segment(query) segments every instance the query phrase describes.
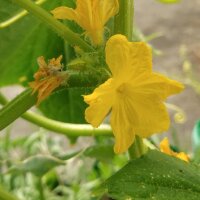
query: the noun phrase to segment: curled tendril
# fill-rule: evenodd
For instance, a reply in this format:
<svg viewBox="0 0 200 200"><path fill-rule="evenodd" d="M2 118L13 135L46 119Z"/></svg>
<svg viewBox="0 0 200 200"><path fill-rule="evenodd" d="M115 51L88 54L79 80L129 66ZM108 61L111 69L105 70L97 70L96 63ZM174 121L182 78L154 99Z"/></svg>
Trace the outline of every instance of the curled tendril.
<svg viewBox="0 0 200 200"><path fill-rule="evenodd" d="M173 104L167 103L165 103L168 109L169 109L173 111L175 111L174 117L174 121L177 123L181 124L185 123L185 122L187 119L187 117L184 111L179 107Z"/></svg>

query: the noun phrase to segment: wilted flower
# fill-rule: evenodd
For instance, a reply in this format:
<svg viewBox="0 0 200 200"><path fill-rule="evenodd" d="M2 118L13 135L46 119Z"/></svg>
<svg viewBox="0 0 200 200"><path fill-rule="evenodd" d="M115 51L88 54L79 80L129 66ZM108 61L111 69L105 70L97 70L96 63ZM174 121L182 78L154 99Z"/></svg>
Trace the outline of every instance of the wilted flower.
<svg viewBox="0 0 200 200"><path fill-rule="evenodd" d="M53 90L54 90L66 81L67 77L67 74L62 72L62 68L63 68L62 64L60 63L62 59L62 55L57 58L58 59L52 58L53 59L49 60L48 65L45 61L44 57L42 56L37 59L39 67L39 69L34 75L35 81L29 83L30 87L33 89L33 93L36 93L34 92L38 91L38 97L37 104L38 106L41 102L42 101L51 94Z"/></svg>

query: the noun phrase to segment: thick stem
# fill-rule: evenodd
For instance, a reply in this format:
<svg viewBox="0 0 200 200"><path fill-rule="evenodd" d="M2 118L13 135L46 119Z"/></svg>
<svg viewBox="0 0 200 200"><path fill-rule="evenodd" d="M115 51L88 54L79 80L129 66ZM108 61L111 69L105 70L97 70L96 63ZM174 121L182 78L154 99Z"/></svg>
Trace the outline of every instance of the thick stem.
<svg viewBox="0 0 200 200"><path fill-rule="evenodd" d="M55 32L70 44L72 45L76 45L86 51L94 51L94 49L83 40L78 35L73 32L66 26L64 24L57 20L46 11L36 4L30 0L12 0L12 1L20 6L37 17L46 24L50 26Z"/></svg>
<svg viewBox="0 0 200 200"><path fill-rule="evenodd" d="M0 111L0 130L4 129L6 127L20 116L34 105L37 100L37 99L36 95L31 95L32 91L32 89L27 89L11 101L4 106ZM5 99L0 94L0 100L2 104L5 104Z"/></svg>
<svg viewBox="0 0 200 200"><path fill-rule="evenodd" d="M37 102L37 94L32 95L32 89L29 88L23 92L11 101L8 104L4 96L0 93L0 100L1 104L5 105L0 111L0 130L2 130L28 110ZM80 79L80 75L77 73L72 74L71 72L68 82L68 83L70 87L94 87L94 84L98 84L99 82L97 78L96 79L90 74L87 76L85 73L85 78ZM30 119L34 120L31 122L35 123L37 121L38 126L40 122L33 117L30 117L33 115L31 114L27 116L29 121ZM108 77L108 76L105 72L104 76L102 73L102 81L104 82ZM41 123L40 126L44 127ZM45 128L49 128L47 127L45 126ZM54 131L56 131L55 128ZM42 120L45 121L47 120Z"/></svg>
<svg viewBox="0 0 200 200"><path fill-rule="evenodd" d="M107 135L111 135L112 133L112 131L109 125L101 125L98 129L94 129L91 125L83 124L75 124L65 123L53 120L46 117L42 116L30 111L28 111L21 115L22 118L26 120L39 126L55 132L58 133L63 134L67 136L75 137L82 136L88 136ZM6 98L0 93L0 104L5 105L7 102ZM2 130L2 126L0 123L0 130ZM28 91L25 91L25 94L29 94ZM13 112L12 110L10 114ZM13 110L15 107L14 105ZM6 117L7 115L3 116Z"/></svg>
<svg viewBox="0 0 200 200"><path fill-rule="evenodd" d="M120 9L118 14L115 16L114 23L114 33L117 34L122 34L126 36L130 41L132 40L133 30L133 26L134 8L134 0L119 0Z"/></svg>

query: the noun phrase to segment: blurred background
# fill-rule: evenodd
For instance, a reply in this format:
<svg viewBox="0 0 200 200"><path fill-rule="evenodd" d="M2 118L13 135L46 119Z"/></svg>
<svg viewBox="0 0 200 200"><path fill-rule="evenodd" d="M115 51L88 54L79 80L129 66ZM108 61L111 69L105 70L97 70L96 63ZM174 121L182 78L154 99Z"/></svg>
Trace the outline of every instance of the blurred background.
<svg viewBox="0 0 200 200"><path fill-rule="evenodd" d="M199 21L200 13L200 1L196 0L190 1L184 0L176 4L160 4L153 0L135 0L135 7L136 10L135 17L136 24L146 36L156 33L161 36L149 42L156 48L161 51L161 55L155 56L153 61L154 65L154 69L162 72L170 77L180 80L186 84L186 88L182 93L171 98L169 102L179 106L186 113L186 121L180 125L172 121L172 128L168 131L171 135L173 131L177 132L177 136L181 143L181 147L186 150L191 149L191 134L195 123L200 117L200 86L198 81L200 81L200 19Z"/></svg>

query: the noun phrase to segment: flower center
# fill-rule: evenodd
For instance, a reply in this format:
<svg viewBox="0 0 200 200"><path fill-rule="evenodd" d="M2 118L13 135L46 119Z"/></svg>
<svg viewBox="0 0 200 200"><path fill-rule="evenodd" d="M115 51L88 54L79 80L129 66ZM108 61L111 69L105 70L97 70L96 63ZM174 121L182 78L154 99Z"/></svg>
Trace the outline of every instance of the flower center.
<svg viewBox="0 0 200 200"><path fill-rule="evenodd" d="M122 94L124 91L125 87L125 83L123 83L117 88L117 92Z"/></svg>

